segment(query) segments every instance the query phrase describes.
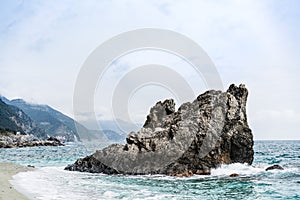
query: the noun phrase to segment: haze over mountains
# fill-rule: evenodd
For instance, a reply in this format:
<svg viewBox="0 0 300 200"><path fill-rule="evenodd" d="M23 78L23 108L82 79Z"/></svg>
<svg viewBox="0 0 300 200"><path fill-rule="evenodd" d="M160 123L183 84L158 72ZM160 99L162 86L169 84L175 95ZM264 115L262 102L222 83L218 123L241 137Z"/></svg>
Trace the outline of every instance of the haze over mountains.
<svg viewBox="0 0 300 200"><path fill-rule="evenodd" d="M100 125L100 129L104 130L106 137L111 141L117 142L123 139L124 142L127 135L127 134L133 131L138 131L142 126L142 124L136 124L130 123L126 121L119 119L116 120L104 120L98 121L99 125Z"/></svg>
<svg viewBox="0 0 300 200"><path fill-rule="evenodd" d="M18 99L10 100L0 95L0 128L12 131L35 135L40 138L46 138L49 136L58 136L65 137L66 141L76 141L81 140L81 136L88 138L95 138L95 135L101 142L124 142L127 134L131 131L130 127L134 128L136 126L123 121L120 121L125 128L127 133L120 129L116 125L113 121L105 121L100 123L103 130L88 130L86 127L60 112L47 105L44 105L28 103L22 99Z"/></svg>

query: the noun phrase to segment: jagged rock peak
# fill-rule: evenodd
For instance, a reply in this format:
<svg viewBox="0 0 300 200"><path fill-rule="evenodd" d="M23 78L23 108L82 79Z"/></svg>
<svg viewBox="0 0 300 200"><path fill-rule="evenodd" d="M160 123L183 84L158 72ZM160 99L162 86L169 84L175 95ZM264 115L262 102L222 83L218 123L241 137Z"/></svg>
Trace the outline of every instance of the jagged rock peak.
<svg viewBox="0 0 300 200"><path fill-rule="evenodd" d="M150 113L147 117L147 118L143 126L143 128L149 128L153 129L166 126L162 123L166 121L166 120L171 114L175 113L175 103L173 99L168 99L163 102L160 101L156 103L156 105L150 109Z"/></svg>
<svg viewBox="0 0 300 200"><path fill-rule="evenodd" d="M119 174L163 174L181 176L188 176L194 174L209 174L211 168L215 168L223 164L228 164L238 162L251 164L253 160L253 137L252 132L247 123L246 106L248 91L245 86L241 84L240 86L231 85L226 92L210 90L200 95L192 102L183 103L176 112L174 100L168 99L163 102L158 102L151 108L144 125L138 132L132 132L127 136L125 145L114 144L96 152L90 156L78 160L73 164L66 167L66 170L71 170L91 172L96 173Z"/></svg>

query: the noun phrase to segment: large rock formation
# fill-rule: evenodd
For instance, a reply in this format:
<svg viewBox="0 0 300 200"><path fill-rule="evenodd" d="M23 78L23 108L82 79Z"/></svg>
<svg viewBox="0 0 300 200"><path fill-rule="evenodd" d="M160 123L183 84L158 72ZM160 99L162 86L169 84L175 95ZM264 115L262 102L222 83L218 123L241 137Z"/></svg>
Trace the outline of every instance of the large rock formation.
<svg viewBox="0 0 300 200"><path fill-rule="evenodd" d="M126 137L126 145L114 144L102 149L87 157L78 160L64 169L68 170L97 173L116 174L162 174L182 176L188 176L194 174L209 174L211 168L216 168L221 164L227 164L239 162L251 164L253 160L253 138L251 130L248 125L246 111L246 104L248 92L244 85L236 86L232 84L226 92L211 90L200 95L192 102L182 104L176 112L175 109L175 103L171 98L163 102L159 102L152 108L142 129L136 133L132 132Z"/></svg>

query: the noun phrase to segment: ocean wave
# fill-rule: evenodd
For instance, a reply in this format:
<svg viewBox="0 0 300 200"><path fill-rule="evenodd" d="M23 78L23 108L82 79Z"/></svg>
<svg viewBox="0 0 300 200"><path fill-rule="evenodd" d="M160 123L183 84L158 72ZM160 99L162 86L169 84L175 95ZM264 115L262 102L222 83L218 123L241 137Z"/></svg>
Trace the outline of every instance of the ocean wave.
<svg viewBox="0 0 300 200"><path fill-rule="evenodd" d="M14 176L12 182L16 189L31 199L55 200L64 199L87 199L91 200L95 199L132 199L133 196L139 199L176 199L183 195L186 197L190 193L182 193L185 187L198 193L206 187L212 189L219 184L238 184L233 181L245 177L251 178L244 181L254 185L255 180L261 180L257 177L271 178L267 181L257 181L257 187L265 187L271 184L270 180L281 177L285 178L291 176L297 175L298 168L288 168L284 170L265 171L266 164L258 166L250 166L246 164L234 163L236 164L223 165L216 169L212 169L211 175L207 176L197 175L190 177L179 178L162 175L153 175L133 176L117 175L93 174L88 173L72 172L63 170L63 167L42 167L34 171L22 172ZM238 178L228 177L234 173L240 174Z"/></svg>

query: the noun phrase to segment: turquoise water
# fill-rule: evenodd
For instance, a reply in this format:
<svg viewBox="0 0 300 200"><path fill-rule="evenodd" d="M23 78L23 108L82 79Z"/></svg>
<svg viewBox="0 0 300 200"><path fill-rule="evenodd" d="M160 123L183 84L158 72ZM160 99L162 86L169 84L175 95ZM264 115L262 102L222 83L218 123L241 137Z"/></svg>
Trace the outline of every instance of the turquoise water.
<svg viewBox="0 0 300 200"><path fill-rule="evenodd" d="M90 147L88 151L83 145L77 144L69 144L63 147L39 147L15 149L0 149L0 162L7 161L13 162L25 165L29 164L37 166L37 170L30 172L20 173L14 176L13 184L22 192L32 199L87 199L91 200L96 199L300 199L300 141L255 141L255 157L253 165L249 166L241 164L224 165L220 168L212 171L212 176L195 176L187 178L177 178L160 175L150 176L127 176L117 175L111 176L100 174L94 174L64 171L63 167L73 162L78 158L89 154L94 151ZM273 164L280 164L286 169L282 171L264 171L266 167ZM232 173L239 173L240 177L228 177Z"/></svg>

